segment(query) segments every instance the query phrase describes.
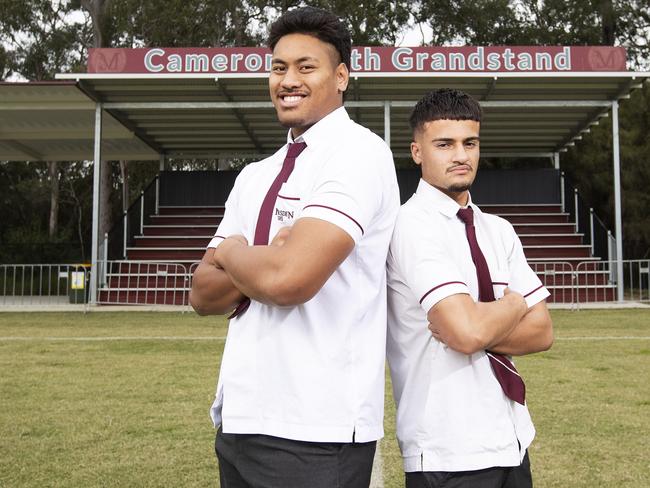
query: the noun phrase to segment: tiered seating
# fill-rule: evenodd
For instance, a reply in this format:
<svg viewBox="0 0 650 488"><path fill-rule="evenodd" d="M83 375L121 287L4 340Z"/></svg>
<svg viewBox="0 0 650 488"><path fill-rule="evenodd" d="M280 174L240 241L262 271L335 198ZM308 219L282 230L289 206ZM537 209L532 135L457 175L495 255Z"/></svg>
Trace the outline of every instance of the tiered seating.
<svg viewBox="0 0 650 488"><path fill-rule="evenodd" d="M569 221L569 214L562 213L560 204L529 204L525 205L480 205L484 211L501 216L512 223L522 242L527 259L551 293L550 302L561 303L605 301L615 300L615 285L610 284L608 278L609 271L599 269L600 258L592 256L590 246L584 244L583 235L576 232L575 224ZM579 263L588 263L581 265L581 271L574 278L574 271Z"/></svg>
<svg viewBox="0 0 650 488"><path fill-rule="evenodd" d="M127 248L127 259L136 263L123 262L111 267L106 277L106 283L100 291L100 303L138 303L179 304L186 303L190 284L188 276L193 269L192 264L200 260L223 215L224 207L179 207L161 206L159 215L151 216L150 224L144 226L143 236L135 236L135 246ZM610 301L615 299L615 286L609 283L607 270L598 270L599 258L591 256L590 246L583 243L583 235L576 232L566 213L562 213L559 205L480 205L484 211L499 215L512 223L523 244L526 257L531 265L551 292L549 301L559 303ZM580 265L584 270L575 277L574 272L577 264L586 262L594 265ZM576 292L574 280L579 286Z"/></svg>
<svg viewBox="0 0 650 488"><path fill-rule="evenodd" d="M182 207L160 206L158 215L152 215L150 224L143 226L143 236L135 236L135 246L127 248L127 261L109 266L106 278L106 285L100 288L99 303L144 304L187 304L190 283L189 275L193 270L192 265L200 260L223 215L224 207Z"/></svg>

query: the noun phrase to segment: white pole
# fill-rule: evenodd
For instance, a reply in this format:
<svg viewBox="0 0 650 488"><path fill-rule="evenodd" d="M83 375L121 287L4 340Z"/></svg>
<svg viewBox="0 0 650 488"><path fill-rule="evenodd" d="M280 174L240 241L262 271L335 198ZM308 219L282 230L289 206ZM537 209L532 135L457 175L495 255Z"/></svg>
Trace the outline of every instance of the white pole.
<svg viewBox="0 0 650 488"><path fill-rule="evenodd" d="M90 283L90 294L89 301L91 305L97 304L98 276L98 243L100 199L99 200L100 184L101 154L102 122L102 103L96 103L95 114L94 148L93 163L93 195L92 218L91 270Z"/></svg>
<svg viewBox="0 0 650 488"><path fill-rule="evenodd" d="M553 155L554 168L557 170L561 169L560 168L560 157L559 152L554 152Z"/></svg>
<svg viewBox="0 0 650 488"><path fill-rule="evenodd" d="M390 101L384 101L384 139L389 148L391 144L391 139L390 134L391 130L390 119L391 108Z"/></svg>
<svg viewBox="0 0 650 488"><path fill-rule="evenodd" d="M579 211L578 204L578 190L574 188L574 203L575 223L575 232L578 233L579 231L579 220L578 209Z"/></svg>
<svg viewBox="0 0 650 488"><path fill-rule="evenodd" d="M623 266L623 258L622 219L621 196L620 165L619 129L618 110L618 100L612 103L612 120L613 142L614 183L615 209L615 224L617 283L617 300L621 303L624 299Z"/></svg>
<svg viewBox="0 0 650 488"><path fill-rule="evenodd" d="M594 248L595 250L594 241L594 212L593 208L590 208L590 240L591 252L591 256L594 256Z"/></svg>
<svg viewBox="0 0 650 488"><path fill-rule="evenodd" d="M563 214L566 210L566 205L564 202L564 171L560 171L560 200L562 203L562 212Z"/></svg>

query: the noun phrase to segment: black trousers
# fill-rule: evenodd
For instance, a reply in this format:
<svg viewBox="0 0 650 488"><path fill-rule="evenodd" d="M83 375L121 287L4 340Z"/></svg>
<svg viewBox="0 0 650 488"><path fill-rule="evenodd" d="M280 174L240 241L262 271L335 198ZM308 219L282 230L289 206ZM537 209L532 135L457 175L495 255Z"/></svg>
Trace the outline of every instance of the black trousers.
<svg viewBox="0 0 650 488"><path fill-rule="evenodd" d="M473 471L453 472L412 472L406 473L406 488L532 488L532 479L528 454L526 453L521 465L513 467L496 467Z"/></svg>
<svg viewBox="0 0 650 488"><path fill-rule="evenodd" d="M225 434L219 429L216 436L215 449L219 463L219 469L221 488L365 488L369 487L376 442L362 443L325 443L297 441L258 434Z"/></svg>

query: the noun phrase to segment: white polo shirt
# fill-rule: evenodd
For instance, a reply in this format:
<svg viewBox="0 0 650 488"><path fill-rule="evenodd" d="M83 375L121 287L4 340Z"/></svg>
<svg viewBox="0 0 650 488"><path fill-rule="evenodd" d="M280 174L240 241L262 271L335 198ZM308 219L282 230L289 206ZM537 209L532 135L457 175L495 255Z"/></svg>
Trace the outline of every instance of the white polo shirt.
<svg viewBox="0 0 650 488"><path fill-rule="evenodd" d="M388 279L389 328L387 350L397 408L397 435L404 460L404 471L466 471L498 466L518 466L535 433L527 408L507 398L493 373L485 351L467 355L455 351L433 338L428 328L427 313L440 299L463 292L478 302L478 281L463 223L456 215L460 207L456 202L421 179L415 194L400 209L387 259ZM511 225L502 218L484 213L471 202L478 242L489 267L496 299L502 297L506 286L524 295L529 308L550 295L527 263L520 241Z"/></svg>
<svg viewBox="0 0 650 488"><path fill-rule="evenodd" d="M252 300L247 311L230 322L215 399L211 412L212 420L227 433L255 433L306 441L332 442L371 441L383 437L384 376L386 325L386 283L385 260L399 206L399 193L392 155L386 144L374 133L352 121L342 106L319 121L300 137L308 145L297 158L294 170L279 192L270 230L270 239L284 226L291 225L300 217L312 217L334 223L354 239L355 247L314 298L302 305L291 307L271 306ZM286 144L271 157L245 167L238 177L226 203L225 215L209 247L215 247L226 236L240 233L253 243L258 213L266 193L281 168L287 149Z"/></svg>

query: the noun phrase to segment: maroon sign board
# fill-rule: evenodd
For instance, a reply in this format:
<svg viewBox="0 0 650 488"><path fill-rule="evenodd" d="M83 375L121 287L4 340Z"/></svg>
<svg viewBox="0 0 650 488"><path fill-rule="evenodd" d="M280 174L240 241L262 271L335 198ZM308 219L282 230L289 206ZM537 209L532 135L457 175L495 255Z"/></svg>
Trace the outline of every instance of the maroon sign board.
<svg viewBox="0 0 650 488"><path fill-rule="evenodd" d="M464 46L460 47L356 47L352 48L351 63L352 73L468 73L473 72L490 73L589 72L626 71L626 50L620 47L599 46ZM266 48L233 47L229 48L145 48L133 49L105 48L89 50L88 73L167 74L242 74L269 73L272 62L272 53Z"/></svg>

